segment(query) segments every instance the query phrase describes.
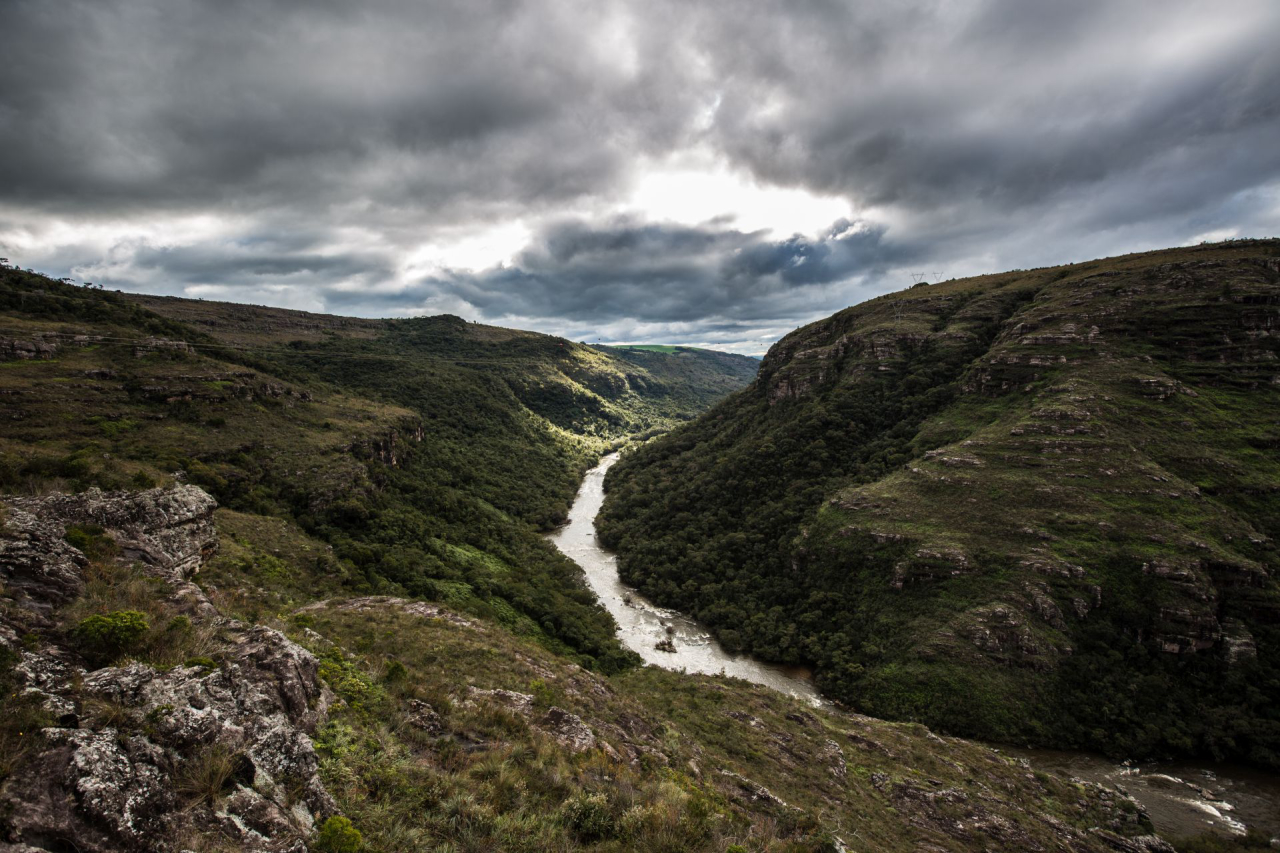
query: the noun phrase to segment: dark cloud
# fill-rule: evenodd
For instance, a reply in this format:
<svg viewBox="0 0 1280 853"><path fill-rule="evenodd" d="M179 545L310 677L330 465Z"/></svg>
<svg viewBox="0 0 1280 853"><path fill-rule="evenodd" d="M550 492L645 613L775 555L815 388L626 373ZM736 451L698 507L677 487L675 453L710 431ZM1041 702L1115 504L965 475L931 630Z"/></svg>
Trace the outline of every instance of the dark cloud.
<svg viewBox="0 0 1280 853"><path fill-rule="evenodd" d="M797 236L782 240L723 228L659 225L620 220L596 224L580 222L558 224L539 236L535 244L520 255L515 266L427 279L416 285L420 292L457 298L490 317L554 317L565 323L599 327L624 317L648 324L675 325L693 319L707 329L719 322L721 330L785 323L809 316L815 302L831 296L831 286L883 272L900 259L895 248L883 244L883 231L839 222L824 236L813 239Z"/></svg>
<svg viewBox="0 0 1280 853"><path fill-rule="evenodd" d="M677 83L674 50L656 39L641 46L647 54L634 70L619 67L600 37L623 12L607 4L463 0L453 3L202 2L198 0L99 0L86 2L17 1L6 8L6 83L0 91L0 131L0 182L9 198L76 209L145 206L198 209L212 204L236 210L366 201L385 211L408 209L441 217L473 215L476 208L551 204L608 186L635 155L678 142L693 104Z"/></svg>
<svg viewBox="0 0 1280 853"><path fill-rule="evenodd" d="M754 348L770 334L905 281L905 269L946 267L948 275L1069 260L1218 236L1280 232L1280 6L1272 0L992 0L849 3L820 0L684 3L677 0L366 0L10 0L5 5L5 59L0 72L0 249L23 262L120 286L365 313L395 314L441 309L577 334L635 334ZM638 172L689 150L759 182L845 198L852 220L804 236L750 231L731 220L676 224L633 210L620 215ZM533 236L506 266L482 271L415 267L421 247L504 222L522 222Z"/></svg>
<svg viewBox="0 0 1280 853"><path fill-rule="evenodd" d="M781 54L772 63L736 46L716 52L718 75L731 78L785 63L792 72L767 78L767 109L749 86L735 90L719 110L714 130L721 145L760 174L776 181L844 191L867 205L887 204L919 209L965 201L962 216L1008 217L1102 183L1122 180L1132 195L1146 195L1152 183L1177 184L1202 171L1213 173L1219 198L1280 171L1280 146L1260 145L1256 136L1280 132L1280 54L1271 43L1280 26L1280 6L1238 2L1214 7L1183 3L1051 3L1002 0L990 3L949 5L949 10L973 9L970 15L923 14L908 4L891 20L879 22L897 49L857 52L856 26L824 26L831 12L810 4L803 50L796 50L793 38L768 39L769 20L756 15L738 41ZM1168 213L1167 200L1153 203L1154 212Z"/></svg>

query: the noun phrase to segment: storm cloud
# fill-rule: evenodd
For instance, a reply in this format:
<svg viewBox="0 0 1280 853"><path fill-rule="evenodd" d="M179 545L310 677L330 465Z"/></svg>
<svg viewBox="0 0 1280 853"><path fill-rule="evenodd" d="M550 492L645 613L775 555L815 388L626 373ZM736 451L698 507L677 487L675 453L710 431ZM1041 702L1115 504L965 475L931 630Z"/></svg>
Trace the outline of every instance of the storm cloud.
<svg viewBox="0 0 1280 853"><path fill-rule="evenodd" d="M1280 234L1280 6L1270 0L880 2L639 2L336 0L9 0L0 81L0 251L25 266L123 288L379 316L445 312L590 339L704 343L756 353L793 326L909 282L912 271L962 275L1233 236ZM704 186L681 176L714 175Z"/></svg>

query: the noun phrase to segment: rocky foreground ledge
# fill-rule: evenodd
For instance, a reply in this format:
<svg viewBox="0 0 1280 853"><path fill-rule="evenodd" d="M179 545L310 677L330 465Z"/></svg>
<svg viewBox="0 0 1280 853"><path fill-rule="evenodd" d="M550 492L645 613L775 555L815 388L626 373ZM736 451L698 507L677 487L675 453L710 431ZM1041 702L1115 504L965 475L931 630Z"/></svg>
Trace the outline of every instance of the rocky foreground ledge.
<svg viewBox="0 0 1280 853"><path fill-rule="evenodd" d="M309 737L333 700L320 678L316 657L275 630L222 618L190 578L217 549L213 499L195 486L132 493L91 490L82 494L8 499L0 517L0 576L9 599L0 606L0 643L13 657L21 696L37 704L49 725L25 734L34 753L0 788L9 844L0 840L0 851L175 851L215 832L244 850L303 851L317 824L337 811L317 772L317 758ZM118 546L117 561L138 566L176 614L175 624L207 633L212 657L167 667L138 662L94 669L75 646L60 611L91 587L89 558L66 541L68 525L93 525Z"/></svg>

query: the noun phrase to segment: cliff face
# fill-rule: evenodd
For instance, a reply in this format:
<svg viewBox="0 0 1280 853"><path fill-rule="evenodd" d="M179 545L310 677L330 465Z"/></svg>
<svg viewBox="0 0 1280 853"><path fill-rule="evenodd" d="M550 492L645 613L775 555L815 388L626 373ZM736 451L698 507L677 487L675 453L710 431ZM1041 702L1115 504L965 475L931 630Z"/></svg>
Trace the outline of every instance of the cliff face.
<svg viewBox="0 0 1280 853"><path fill-rule="evenodd" d="M496 624L431 603L387 596L318 600L296 608L274 628L226 617L219 605L238 598L204 579L209 570L243 597L271 601L272 591L255 585L310 571L288 546L261 571L236 557L263 529L275 529L273 543L306 541L298 530L280 537L280 521L248 527L221 513L202 489L183 486L134 492L59 493L0 501L0 679L5 690L0 728L0 850L20 853L211 850L304 851L417 849L434 842L484 849L667 849L719 851L746 842L763 851L964 851L996 840L1003 848L1170 853L1133 800L1099 786L1071 784L977 745L830 709L817 709L742 682L647 670L612 679L586 670ZM237 524L224 558L218 525Z"/></svg>
<svg viewBox="0 0 1280 853"><path fill-rule="evenodd" d="M797 331L771 349L752 388L613 469L603 527L626 574L659 599L699 613L732 642L776 658L816 663L828 691L871 712L930 721L957 731L1085 745L1099 737L1123 751L1223 750L1268 763L1280 762L1280 723L1267 701L1250 697L1250 684L1275 684L1280 618L1276 425L1280 412L1280 243L1254 242L1165 252L945 283L884 296ZM1205 701L1241 722L1227 727L1195 720ZM675 475L690 486L676 499L659 493ZM1142 681L1155 695L1134 697L1123 685Z"/></svg>

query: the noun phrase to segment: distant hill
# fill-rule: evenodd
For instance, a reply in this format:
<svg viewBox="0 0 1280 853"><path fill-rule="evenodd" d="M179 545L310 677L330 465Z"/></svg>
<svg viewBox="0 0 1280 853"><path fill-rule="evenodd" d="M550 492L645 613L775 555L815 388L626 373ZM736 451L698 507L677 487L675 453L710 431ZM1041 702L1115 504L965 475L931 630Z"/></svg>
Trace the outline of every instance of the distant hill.
<svg viewBox="0 0 1280 853"><path fill-rule="evenodd" d="M703 410L707 404L743 387L754 379L760 367L760 361L751 357L698 348L679 346L650 345L646 346L596 346L599 350L637 366L644 371L641 382L655 380L672 388L675 395L679 395L684 388L689 409Z"/></svg>
<svg viewBox="0 0 1280 853"><path fill-rule="evenodd" d="M791 333L770 350L754 383L695 421L625 457L611 472L600 527L626 578L663 604L682 608L713 627L723 642L776 660L812 664L826 693L873 715L922 721L963 735L1104 749L1131 756L1197 752L1280 765L1280 400L1280 241L1240 241L953 281L884 295Z"/></svg>

